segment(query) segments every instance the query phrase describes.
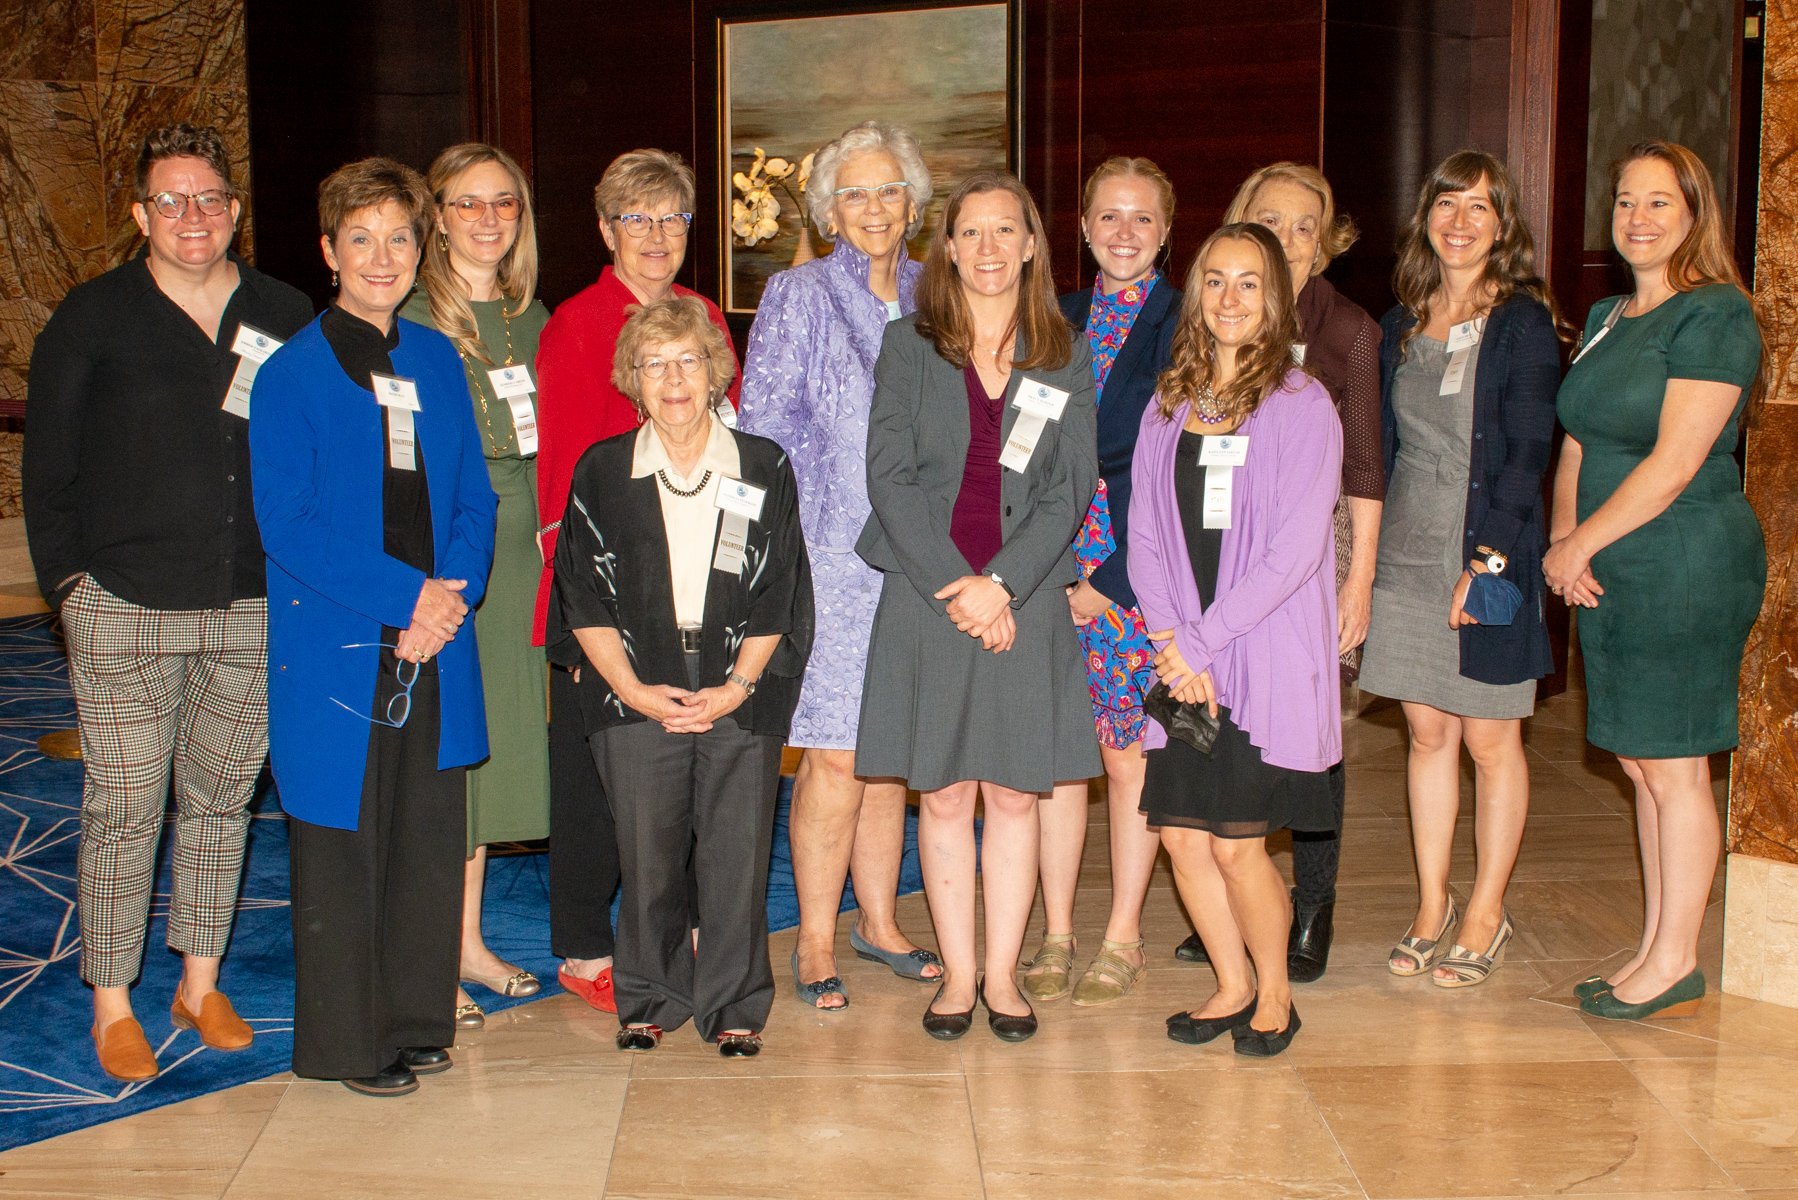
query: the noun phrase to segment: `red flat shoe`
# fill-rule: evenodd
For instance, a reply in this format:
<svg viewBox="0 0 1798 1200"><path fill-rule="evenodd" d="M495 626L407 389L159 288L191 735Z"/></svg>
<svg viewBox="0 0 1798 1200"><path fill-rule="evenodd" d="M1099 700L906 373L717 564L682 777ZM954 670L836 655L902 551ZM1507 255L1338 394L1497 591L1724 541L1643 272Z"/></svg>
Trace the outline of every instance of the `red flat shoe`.
<svg viewBox="0 0 1798 1200"><path fill-rule="evenodd" d="M558 980L566 991L577 996L594 1009L615 1014L617 1010L614 988L612 967L606 967L592 981L570 975L565 968L558 968Z"/></svg>

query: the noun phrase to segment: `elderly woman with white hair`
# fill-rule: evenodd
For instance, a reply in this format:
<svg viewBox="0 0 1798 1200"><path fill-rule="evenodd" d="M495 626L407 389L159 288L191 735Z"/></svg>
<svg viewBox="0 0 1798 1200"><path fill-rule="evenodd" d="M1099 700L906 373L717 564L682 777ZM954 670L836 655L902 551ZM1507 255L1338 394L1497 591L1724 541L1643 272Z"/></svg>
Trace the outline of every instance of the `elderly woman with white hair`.
<svg viewBox="0 0 1798 1200"><path fill-rule="evenodd" d="M800 1000L828 1012L846 1008L850 1000L836 969L835 939L844 883L852 868L858 911L849 939L859 957L884 963L901 977L927 982L942 974L938 956L913 944L896 925L895 901L903 844L904 785L898 780L857 778L854 766L863 677L882 576L857 557L853 546L870 514L866 478L866 447L875 368L886 324L915 310L913 292L922 267L908 256L906 242L920 228L933 185L912 133L884 122L870 121L852 128L816 153L806 197L810 218L821 235L836 242L831 254L778 274L769 281L751 331L741 399L741 428L778 441L790 455L798 479L800 510L817 598L817 637L788 742L804 750L792 793L791 844L801 918L792 972Z"/></svg>

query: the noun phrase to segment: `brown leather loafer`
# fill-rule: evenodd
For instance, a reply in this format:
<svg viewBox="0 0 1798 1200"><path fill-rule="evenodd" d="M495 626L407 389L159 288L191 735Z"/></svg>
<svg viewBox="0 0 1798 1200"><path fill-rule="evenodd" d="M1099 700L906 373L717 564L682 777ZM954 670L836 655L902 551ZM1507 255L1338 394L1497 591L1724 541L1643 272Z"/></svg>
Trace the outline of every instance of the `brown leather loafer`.
<svg viewBox="0 0 1798 1200"><path fill-rule="evenodd" d="M250 1026L240 1018L225 995L217 991L210 992L203 998L197 1016L185 1007L178 991L171 1006L171 1019L176 1028L196 1030L203 1043L210 1048L225 1051L236 1051L248 1047L253 1039L253 1032Z"/></svg>
<svg viewBox="0 0 1798 1200"><path fill-rule="evenodd" d="M96 1026L92 1032L100 1066L109 1077L125 1082L137 1082L155 1078L160 1072L160 1068L139 1022L134 1018L121 1018L110 1023L103 1030Z"/></svg>

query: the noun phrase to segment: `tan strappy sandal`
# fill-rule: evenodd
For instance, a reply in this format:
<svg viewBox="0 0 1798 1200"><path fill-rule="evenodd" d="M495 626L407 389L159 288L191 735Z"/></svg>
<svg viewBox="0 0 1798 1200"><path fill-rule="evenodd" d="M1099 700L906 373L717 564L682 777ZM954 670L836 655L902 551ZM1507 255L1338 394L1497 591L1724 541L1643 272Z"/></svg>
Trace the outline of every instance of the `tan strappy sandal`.
<svg viewBox="0 0 1798 1200"><path fill-rule="evenodd" d="M1071 990L1070 978L1076 941L1072 933L1064 935L1045 935L1041 946L1027 965L1027 970L1021 982L1022 990L1035 1000L1052 1001L1068 995Z"/></svg>
<svg viewBox="0 0 1798 1200"><path fill-rule="evenodd" d="M1452 894L1442 927L1434 938L1426 939L1406 934L1394 947L1389 957L1389 970L1396 976L1409 978L1429 972L1448 952L1450 935L1458 922L1458 914ZM1401 958L1408 960L1403 966L1394 960Z"/></svg>
<svg viewBox="0 0 1798 1200"><path fill-rule="evenodd" d="M1459 988L1475 986L1485 982L1502 963L1507 948L1514 935L1514 926L1508 912L1503 912L1500 927L1484 953L1475 952L1458 944L1454 945L1452 951L1437 964L1438 968L1450 971L1453 977L1445 979L1432 974L1431 981L1435 986L1443 988Z"/></svg>
<svg viewBox="0 0 1798 1200"><path fill-rule="evenodd" d="M1143 965L1134 965L1118 952L1133 950L1142 953L1145 943L1141 938L1130 942L1102 941L1100 950L1074 989L1072 1003L1076 1006L1096 1006L1113 1002L1128 994L1139 980L1146 975L1146 956Z"/></svg>

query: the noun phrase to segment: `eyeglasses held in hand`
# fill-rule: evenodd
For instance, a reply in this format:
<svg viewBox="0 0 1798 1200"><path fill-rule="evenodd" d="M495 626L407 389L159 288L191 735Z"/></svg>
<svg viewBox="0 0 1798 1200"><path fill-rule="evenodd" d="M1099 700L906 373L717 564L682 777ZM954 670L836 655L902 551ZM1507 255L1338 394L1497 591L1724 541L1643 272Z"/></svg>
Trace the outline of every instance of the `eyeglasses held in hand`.
<svg viewBox="0 0 1798 1200"><path fill-rule="evenodd" d="M864 208L872 197L877 197L884 206L896 206L903 202L910 186L909 182L904 180L886 183L872 188L855 186L839 188L830 193L847 208Z"/></svg>
<svg viewBox="0 0 1798 1200"><path fill-rule="evenodd" d="M161 215L170 219L178 219L185 214L190 203L195 204L204 216L216 216L228 210L231 193L222 190L211 189L195 194L190 194L174 191L164 191L144 198L143 203L150 205Z"/></svg>
<svg viewBox="0 0 1798 1200"><path fill-rule="evenodd" d="M464 196L448 202L446 206L465 222L476 222L483 218L490 207L499 220L509 222L517 220L522 212L521 202L517 196L503 196L490 202L471 196Z"/></svg>
<svg viewBox="0 0 1798 1200"><path fill-rule="evenodd" d="M420 675L421 662L396 659L394 675L403 690L391 698L386 705L386 718L368 716L333 696L332 702L364 720L392 728L402 728L409 718L412 690ZM397 654L397 646L386 643L355 643L342 646L343 650L376 647L391 650Z"/></svg>
<svg viewBox="0 0 1798 1200"><path fill-rule="evenodd" d="M613 219L619 223L628 235L637 238L647 237L652 227L658 225L667 238L681 238L686 236L692 221L693 213L671 213L655 218L643 213L624 213L615 215Z"/></svg>
<svg viewBox="0 0 1798 1200"><path fill-rule="evenodd" d="M670 367L676 367L683 376L690 377L702 370L709 355L685 354L676 359L652 358L634 365L644 377L654 380L659 380L665 377Z"/></svg>

